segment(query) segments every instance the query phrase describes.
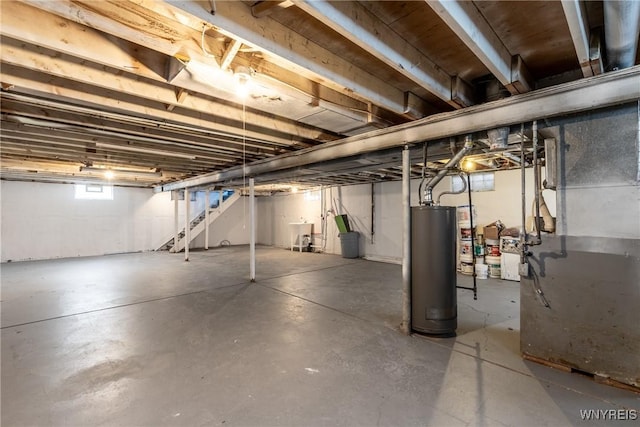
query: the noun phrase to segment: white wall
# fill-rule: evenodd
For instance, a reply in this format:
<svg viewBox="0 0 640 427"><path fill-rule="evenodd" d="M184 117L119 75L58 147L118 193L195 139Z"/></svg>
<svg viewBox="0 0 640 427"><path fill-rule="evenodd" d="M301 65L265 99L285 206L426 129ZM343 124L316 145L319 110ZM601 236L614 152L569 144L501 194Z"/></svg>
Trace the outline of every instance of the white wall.
<svg viewBox="0 0 640 427"><path fill-rule="evenodd" d="M371 209L371 184L329 188L324 190L327 201L327 210L333 206L336 214L347 214L352 228L360 233L360 254L370 259L397 262L402 258L402 213L401 182L381 182L374 185L374 212L375 222L372 236ZM264 244L287 247L289 243L290 222L298 222L302 218L314 224L314 232L319 233L321 229L321 209L319 200L312 201L306 200L303 193L288 195L283 194L258 199L258 241ZM499 219L508 227L519 227L521 220L521 207L520 170L495 172L495 191L472 193L472 199L477 211L476 225L483 226ZM330 215L327 222L327 240L325 248L328 253L340 254L340 242L334 218ZM442 205L456 206L468 204L467 193L458 195L447 195L442 198ZM526 207L530 213L533 196L533 170L526 169L527 190ZM419 180L412 180L411 185L411 206L418 205L418 192ZM555 214L555 192L545 190L545 199L553 216ZM434 190L434 196L451 188L450 178L445 178ZM317 237L315 244L322 244Z"/></svg>
<svg viewBox="0 0 640 427"><path fill-rule="evenodd" d="M291 228L288 223L306 222L313 224L313 233L318 235L321 231L321 217L320 200L309 200L310 196L315 197L319 196L319 191L309 194L305 192L290 194L277 194L271 197L257 197L257 243L285 247L290 246L290 234ZM316 240L319 244L319 235Z"/></svg>
<svg viewBox="0 0 640 427"><path fill-rule="evenodd" d="M2 262L111 254L155 250L174 235L174 205L169 192L154 194L153 189L114 187L114 200L75 200L75 185L4 181L0 181L1 205L1 236L0 257ZM215 247L223 240L228 240L233 244L245 244L249 242L248 225L244 231L242 217L242 199L225 213L211 228L210 245ZM196 201L191 203L191 216L196 217L204 208L204 192L198 192ZM185 202L179 201L179 228L184 228ZM190 247L204 247L204 237L198 237Z"/></svg>
<svg viewBox="0 0 640 427"><path fill-rule="evenodd" d="M521 170L510 170L508 171L500 171L495 173L495 191L477 192L472 192L472 201L476 208L477 218L473 221L481 226L500 220L507 227L519 227L521 223ZM529 168L525 170L526 190L526 202L527 216L531 216L532 203L534 198L533 179L533 169ZM440 204L452 206L468 205L468 196L466 192L464 194L443 196ZM555 216L556 198L556 191L544 190L543 195L552 215ZM448 178L437 186L434 192L434 196L438 194L445 189L450 189L450 179Z"/></svg>
<svg viewBox="0 0 640 427"><path fill-rule="evenodd" d="M250 238L249 197L242 197L228 208L210 225L209 234L209 248L219 247L223 241L227 241L232 245L249 244ZM205 240L205 233L203 232L191 242L190 248L203 248ZM197 193L197 212L198 214L204 210L204 193ZM211 200L214 200L212 192Z"/></svg>

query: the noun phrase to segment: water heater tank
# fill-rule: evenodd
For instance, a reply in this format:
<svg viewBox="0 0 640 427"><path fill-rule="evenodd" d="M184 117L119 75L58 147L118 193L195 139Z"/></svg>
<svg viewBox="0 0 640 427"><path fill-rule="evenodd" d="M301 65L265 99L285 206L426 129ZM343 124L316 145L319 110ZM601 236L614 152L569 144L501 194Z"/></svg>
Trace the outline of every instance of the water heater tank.
<svg viewBox="0 0 640 427"><path fill-rule="evenodd" d="M445 206L420 206L411 208L411 262L412 314L411 319L412 329L422 334L454 336L457 326L456 227L456 208Z"/></svg>

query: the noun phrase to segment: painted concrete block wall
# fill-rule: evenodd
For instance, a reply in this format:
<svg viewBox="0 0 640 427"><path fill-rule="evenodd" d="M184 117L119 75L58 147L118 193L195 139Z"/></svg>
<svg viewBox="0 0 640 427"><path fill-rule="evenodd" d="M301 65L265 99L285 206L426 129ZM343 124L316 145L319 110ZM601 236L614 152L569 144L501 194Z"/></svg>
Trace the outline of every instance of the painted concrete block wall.
<svg viewBox="0 0 640 427"><path fill-rule="evenodd" d="M337 187L324 189L327 210L333 207L335 214L347 214L353 230L360 232L360 254L369 259L393 262L400 262L402 254L402 215L401 182L381 182L374 185L373 214L375 222L372 226L371 184ZM285 247L289 245L289 222L298 222L301 218L313 223L315 232L319 233L321 229L321 205L320 196L314 199L303 193L288 195L278 195L259 199L258 210L258 242L265 244ZM520 170L496 172L495 177L495 191L483 192L473 192L472 197L477 210L477 224L482 226L499 219L507 226L518 227L521 221L520 182ZM329 215L327 222L327 240L325 246L326 253L341 254L340 240L333 216ZM456 206L469 204L466 193L459 195L447 195L442 198L442 205ZM529 168L526 172L527 192L526 206L529 212L533 199L533 171ZM411 205L415 206L419 204L418 192L419 180L412 180L411 185ZM555 215L555 192L546 189L545 197L551 213ZM446 178L435 188L434 195L451 188L450 178ZM322 243L316 239L316 244Z"/></svg>
<svg viewBox="0 0 640 427"><path fill-rule="evenodd" d="M2 261L71 257L151 250L173 226L173 206L168 193L155 194L149 189L115 187L113 200L75 200L75 185L1 181L2 199L2 232L1 255Z"/></svg>
<svg viewBox="0 0 640 427"><path fill-rule="evenodd" d="M0 257L2 262L98 255L155 250L174 235L174 203L169 192L155 194L152 189L120 187L114 187L114 200L75 200L75 185L25 182L0 181L1 207L1 236ZM243 231L242 210L242 199L212 229L210 244L216 246L223 240L228 240L233 244L246 244L249 240L248 229ZM204 192L197 192L195 201L191 202L191 218L195 217L204 210ZM178 205L178 218L180 230L185 226L185 204L182 199ZM204 247L204 236L201 240L192 242L191 247Z"/></svg>
<svg viewBox="0 0 640 427"><path fill-rule="evenodd" d="M495 191L477 192L472 193L473 203L476 208L477 216L475 223L481 226L500 220L508 227L519 227L521 223L521 170L509 170L495 173ZM532 207L535 194L533 186L533 168L525 169L526 193L525 203L527 210L527 216L532 216ZM441 198L442 205L456 206L468 205L468 197L466 193L457 195L446 195ZM551 214L555 217L556 201L556 192L551 190L544 190L543 195ZM434 195L446 187L450 187L450 179L445 179L436 189ZM541 174L544 180L544 167Z"/></svg>
<svg viewBox="0 0 640 427"><path fill-rule="evenodd" d="M318 235L316 239L317 244L321 243L319 235L321 231L321 215L320 191L303 192L287 195L278 194L267 197L257 197L257 243L280 247L289 247L292 228L289 223L305 222L313 224L313 233Z"/></svg>

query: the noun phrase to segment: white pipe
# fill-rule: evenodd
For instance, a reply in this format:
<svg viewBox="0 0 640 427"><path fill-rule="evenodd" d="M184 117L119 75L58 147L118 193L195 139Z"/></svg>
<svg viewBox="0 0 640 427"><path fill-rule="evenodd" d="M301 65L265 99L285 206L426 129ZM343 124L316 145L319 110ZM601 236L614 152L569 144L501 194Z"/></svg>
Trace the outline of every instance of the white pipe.
<svg viewBox="0 0 640 427"><path fill-rule="evenodd" d="M402 268L403 300L402 323L401 325L402 332L408 336L411 332L411 248L410 227L411 217L410 194L410 151L406 145L402 153L402 193L403 215L403 249Z"/></svg>
<svg viewBox="0 0 640 427"><path fill-rule="evenodd" d="M205 236L204 249L208 251L209 245L209 237L210 229L209 231L210 209L210 193L209 189L206 189L205 192Z"/></svg>
<svg viewBox="0 0 640 427"><path fill-rule="evenodd" d="M174 200L174 244L171 250L172 252L177 253L178 244L179 240L179 196L180 190L173 190Z"/></svg>
<svg viewBox="0 0 640 427"><path fill-rule="evenodd" d="M255 283L256 273L256 254L255 250L256 238L256 228L255 197L255 193L254 178L249 178L249 201L250 223L250 281Z"/></svg>
<svg viewBox="0 0 640 427"><path fill-rule="evenodd" d="M190 235L191 237L190 228L190 193L188 188L185 188L185 234L184 238L185 242L185 261L189 261L189 253Z"/></svg>

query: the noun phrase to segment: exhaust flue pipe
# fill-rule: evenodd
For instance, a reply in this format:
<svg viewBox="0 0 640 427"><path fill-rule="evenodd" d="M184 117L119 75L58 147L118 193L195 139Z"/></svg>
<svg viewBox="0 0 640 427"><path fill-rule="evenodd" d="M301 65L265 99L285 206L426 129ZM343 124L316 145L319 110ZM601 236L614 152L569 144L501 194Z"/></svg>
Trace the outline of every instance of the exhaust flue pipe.
<svg viewBox="0 0 640 427"><path fill-rule="evenodd" d="M627 68L635 65L636 54L638 47L638 40L640 33L640 1L636 0L606 0L603 2L604 12L604 21L606 56L606 71L612 71Z"/></svg>

